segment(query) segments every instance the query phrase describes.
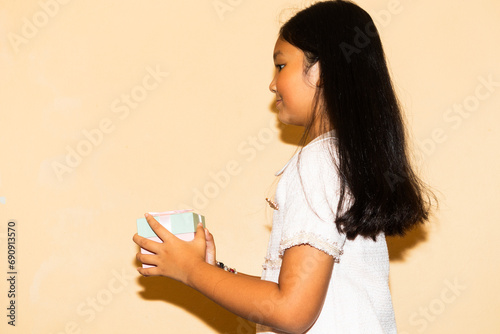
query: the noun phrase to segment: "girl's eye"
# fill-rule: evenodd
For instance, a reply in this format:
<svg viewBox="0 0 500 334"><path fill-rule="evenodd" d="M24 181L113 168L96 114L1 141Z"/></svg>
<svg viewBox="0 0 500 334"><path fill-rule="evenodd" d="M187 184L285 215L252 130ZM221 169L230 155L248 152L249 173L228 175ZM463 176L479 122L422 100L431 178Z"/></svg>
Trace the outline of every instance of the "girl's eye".
<svg viewBox="0 0 500 334"><path fill-rule="evenodd" d="M283 64L276 64L275 67L279 70L277 71L281 71L285 65Z"/></svg>

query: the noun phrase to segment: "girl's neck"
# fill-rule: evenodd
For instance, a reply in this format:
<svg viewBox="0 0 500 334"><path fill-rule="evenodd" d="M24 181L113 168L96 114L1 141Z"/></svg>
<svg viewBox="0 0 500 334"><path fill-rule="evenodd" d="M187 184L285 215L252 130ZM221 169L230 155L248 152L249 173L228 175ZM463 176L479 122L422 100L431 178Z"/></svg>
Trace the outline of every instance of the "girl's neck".
<svg viewBox="0 0 500 334"><path fill-rule="evenodd" d="M310 128L307 134L307 137L305 143L306 145L318 137L333 130L334 130L334 128L330 126L323 126L325 125L320 123L322 122L315 122Z"/></svg>

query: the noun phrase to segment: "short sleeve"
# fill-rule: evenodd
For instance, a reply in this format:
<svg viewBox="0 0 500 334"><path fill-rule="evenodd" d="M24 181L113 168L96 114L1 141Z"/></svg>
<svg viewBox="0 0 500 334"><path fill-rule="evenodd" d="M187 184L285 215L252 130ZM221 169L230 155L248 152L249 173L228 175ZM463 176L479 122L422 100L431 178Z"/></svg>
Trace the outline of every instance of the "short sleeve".
<svg viewBox="0 0 500 334"><path fill-rule="evenodd" d="M287 249L296 245L307 244L332 256L338 262L340 258L345 240L345 235L338 232L335 221L339 197L339 183L335 165L329 152L323 141L310 146L304 147L296 160L287 167L283 176L286 180L284 194L280 208L283 220L283 227L280 248L280 256Z"/></svg>

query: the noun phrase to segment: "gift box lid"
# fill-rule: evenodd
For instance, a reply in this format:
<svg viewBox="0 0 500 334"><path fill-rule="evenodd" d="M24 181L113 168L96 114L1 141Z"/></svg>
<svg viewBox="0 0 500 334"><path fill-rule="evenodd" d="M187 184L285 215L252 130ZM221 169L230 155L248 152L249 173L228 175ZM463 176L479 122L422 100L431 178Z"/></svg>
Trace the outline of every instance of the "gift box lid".
<svg viewBox="0 0 500 334"><path fill-rule="evenodd" d="M150 213L159 223L172 233L175 234L192 233L196 232L197 225L201 222L205 228L205 217L199 214L192 212L182 212L178 213L166 212L164 213ZM157 236L147 222L146 218L139 218L137 221L137 230L139 235L146 238L149 238Z"/></svg>

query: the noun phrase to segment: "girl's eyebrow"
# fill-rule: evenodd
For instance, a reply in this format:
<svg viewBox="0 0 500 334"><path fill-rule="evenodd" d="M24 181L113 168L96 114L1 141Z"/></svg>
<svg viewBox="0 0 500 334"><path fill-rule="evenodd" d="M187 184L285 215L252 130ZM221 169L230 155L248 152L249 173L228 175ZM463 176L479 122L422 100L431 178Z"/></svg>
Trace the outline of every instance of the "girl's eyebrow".
<svg viewBox="0 0 500 334"><path fill-rule="evenodd" d="M273 54L273 60L277 60L276 59L278 55L282 55L283 53L279 50Z"/></svg>

